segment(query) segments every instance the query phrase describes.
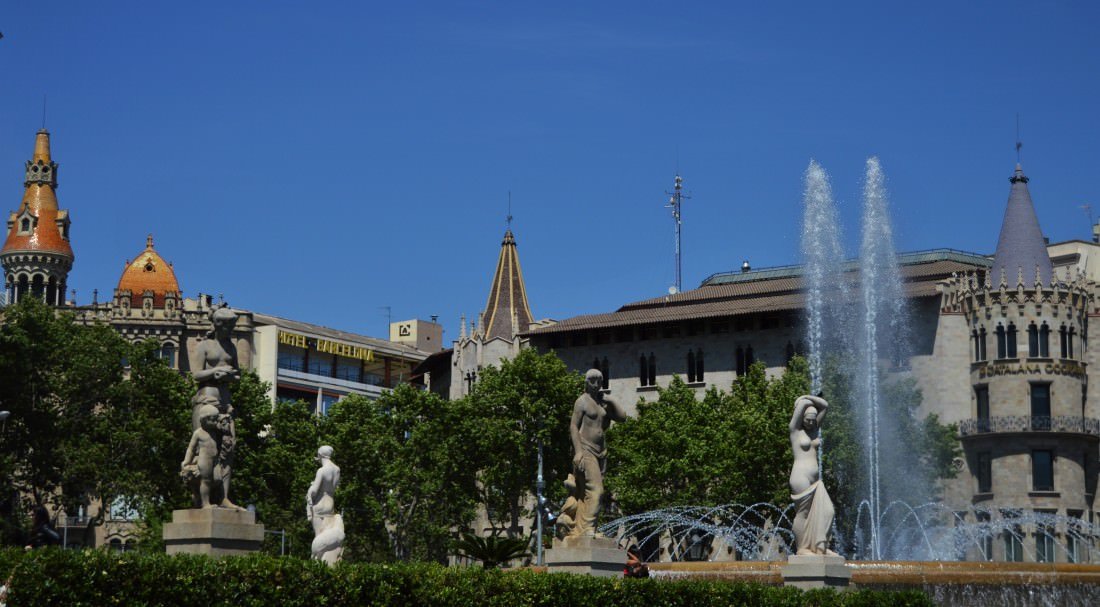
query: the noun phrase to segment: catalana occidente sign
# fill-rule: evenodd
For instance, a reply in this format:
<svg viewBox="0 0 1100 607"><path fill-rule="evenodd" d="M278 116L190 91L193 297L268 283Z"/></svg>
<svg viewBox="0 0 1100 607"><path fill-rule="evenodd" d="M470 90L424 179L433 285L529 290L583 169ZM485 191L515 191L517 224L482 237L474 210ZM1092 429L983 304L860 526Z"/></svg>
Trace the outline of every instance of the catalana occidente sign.
<svg viewBox="0 0 1100 607"><path fill-rule="evenodd" d="M1017 363L999 363L989 364L979 368L979 378L983 378L1007 375L1062 375L1076 377L1084 377L1085 373L1084 365L1076 361L1060 361L1039 363L1035 362Z"/></svg>

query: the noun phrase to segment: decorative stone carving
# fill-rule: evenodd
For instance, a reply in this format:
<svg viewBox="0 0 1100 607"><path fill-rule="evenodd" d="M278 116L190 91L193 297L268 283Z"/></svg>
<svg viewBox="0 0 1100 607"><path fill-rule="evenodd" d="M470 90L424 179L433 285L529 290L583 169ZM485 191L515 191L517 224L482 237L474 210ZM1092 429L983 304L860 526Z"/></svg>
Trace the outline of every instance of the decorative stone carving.
<svg viewBox="0 0 1100 607"><path fill-rule="evenodd" d="M802 396L795 401L794 412L789 426L790 438L794 461L789 481L796 512L792 526L796 541L796 554L801 555L836 555L828 547L834 514L833 504L821 479L821 472L818 460L818 452L820 444L820 427L829 404L823 398L815 396Z"/></svg>
<svg viewBox="0 0 1100 607"><path fill-rule="evenodd" d="M200 387L192 399L193 411L192 420L193 436L181 468L181 475L193 486L193 508L219 507L241 509L229 500L229 490L236 442L235 437L234 411L230 401L230 385L240 380L236 348L230 336L238 316L226 305L211 308L210 317L213 328L208 337L197 346L199 365L193 375Z"/></svg>
<svg viewBox="0 0 1100 607"><path fill-rule="evenodd" d="M570 425L570 434L574 448L573 471L564 483L570 494L559 517L558 533L564 537L596 536L596 523L604 497L603 477L605 472L607 452L605 442L605 432L612 421L624 421L625 414L619 405L601 392L603 376L598 369L590 369L585 376L585 393L580 396L575 403Z"/></svg>
<svg viewBox="0 0 1100 607"><path fill-rule="evenodd" d="M312 557L328 564L333 565L340 560L345 533L341 515L334 511L334 494L340 479L340 468L332 461L333 449L330 445L318 448L316 460L320 465L306 495L307 517L312 524L315 534L311 547Z"/></svg>

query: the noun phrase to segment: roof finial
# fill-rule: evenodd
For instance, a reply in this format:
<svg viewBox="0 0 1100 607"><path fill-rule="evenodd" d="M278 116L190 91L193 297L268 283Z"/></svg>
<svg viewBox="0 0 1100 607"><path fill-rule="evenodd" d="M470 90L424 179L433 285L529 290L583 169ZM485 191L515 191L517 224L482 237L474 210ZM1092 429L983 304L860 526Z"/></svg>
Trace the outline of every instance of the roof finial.
<svg viewBox="0 0 1100 607"><path fill-rule="evenodd" d="M1020 138L1020 129L1019 112L1016 115L1016 142L1015 146L1017 155L1017 165L1020 165L1021 161L1021 156L1022 142Z"/></svg>
<svg viewBox="0 0 1100 607"><path fill-rule="evenodd" d="M153 236L151 233L147 235L147 244L146 242L147 249L153 249L154 247L153 240Z"/></svg>
<svg viewBox="0 0 1100 607"><path fill-rule="evenodd" d="M511 196L511 192L509 189L508 194L508 212L506 218L506 226L508 231L510 231L511 226L513 218L511 210L512 202Z"/></svg>
<svg viewBox="0 0 1100 607"><path fill-rule="evenodd" d="M43 95L42 122L42 126L41 128L43 131L46 130L47 105L47 95L45 92Z"/></svg>

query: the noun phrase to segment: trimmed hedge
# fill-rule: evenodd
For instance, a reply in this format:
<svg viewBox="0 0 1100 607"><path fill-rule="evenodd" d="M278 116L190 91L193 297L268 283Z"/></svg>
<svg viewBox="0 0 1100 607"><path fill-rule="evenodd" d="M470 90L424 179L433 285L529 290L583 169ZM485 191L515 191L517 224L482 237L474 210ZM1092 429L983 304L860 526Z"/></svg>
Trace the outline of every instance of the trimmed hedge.
<svg viewBox="0 0 1100 607"><path fill-rule="evenodd" d="M333 570L315 561L261 556L217 559L194 556L176 556L49 549L30 551L11 549L0 551L0 580L14 572L8 607L52 605L79 606L273 606L382 605L511 606L594 605L600 607L773 605L834 607L929 606L932 600L919 591L890 592L872 591L808 591L755 584L697 580L664 581L611 579L577 575L446 567L434 564L342 564Z"/></svg>

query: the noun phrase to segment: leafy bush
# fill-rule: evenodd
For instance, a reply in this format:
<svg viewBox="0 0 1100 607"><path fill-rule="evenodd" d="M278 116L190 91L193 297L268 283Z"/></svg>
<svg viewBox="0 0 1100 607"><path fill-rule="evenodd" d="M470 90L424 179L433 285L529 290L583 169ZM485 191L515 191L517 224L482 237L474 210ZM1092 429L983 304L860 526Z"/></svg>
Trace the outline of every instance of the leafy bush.
<svg viewBox="0 0 1100 607"><path fill-rule="evenodd" d="M0 577L12 576L11 607L34 605L98 606L113 605L246 606L401 605L446 605L450 606L513 605L538 606L592 604L604 607L658 605L705 607L709 605L854 606L925 606L933 603L921 592L825 591L802 592L796 589L710 580L663 581L651 579L612 579L566 574L545 574L528 570L506 571L495 569L446 567L435 564L343 564L331 569L316 561L262 556L214 559L204 557L46 549L34 551L0 550Z"/></svg>

